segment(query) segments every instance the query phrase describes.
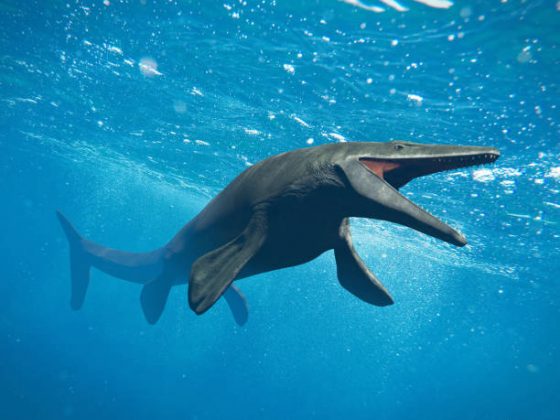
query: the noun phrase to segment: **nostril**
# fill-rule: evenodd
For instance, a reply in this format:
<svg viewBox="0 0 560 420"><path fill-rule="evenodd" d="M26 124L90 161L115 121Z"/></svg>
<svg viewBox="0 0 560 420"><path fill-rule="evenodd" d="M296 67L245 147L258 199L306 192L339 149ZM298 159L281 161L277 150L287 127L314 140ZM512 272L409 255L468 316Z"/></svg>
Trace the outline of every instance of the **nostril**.
<svg viewBox="0 0 560 420"><path fill-rule="evenodd" d="M395 150L401 150L405 147L401 144L395 144L394 147Z"/></svg>

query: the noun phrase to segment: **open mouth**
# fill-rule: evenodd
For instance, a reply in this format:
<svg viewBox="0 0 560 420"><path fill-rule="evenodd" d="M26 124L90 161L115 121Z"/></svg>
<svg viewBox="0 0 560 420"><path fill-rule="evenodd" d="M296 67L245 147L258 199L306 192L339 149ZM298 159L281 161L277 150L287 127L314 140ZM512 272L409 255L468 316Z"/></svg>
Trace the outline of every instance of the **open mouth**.
<svg viewBox="0 0 560 420"><path fill-rule="evenodd" d="M380 209L376 217L403 225L458 246L464 246L467 242L463 235L429 213L398 192L398 189L412 180L419 177L439 172L492 163L500 156L499 152L492 148L478 148L483 150L471 150L467 151L427 156L416 156L384 159L376 158L359 158L359 162L371 173L375 174L375 180L369 181L367 186L363 184L357 184L363 194L378 205Z"/></svg>
<svg viewBox="0 0 560 420"><path fill-rule="evenodd" d="M391 159L359 158L360 162L379 177L384 180L394 188L398 189L405 185L412 180L419 177L435 173L469 167L493 163L500 156L498 151L493 152L448 156L413 158Z"/></svg>

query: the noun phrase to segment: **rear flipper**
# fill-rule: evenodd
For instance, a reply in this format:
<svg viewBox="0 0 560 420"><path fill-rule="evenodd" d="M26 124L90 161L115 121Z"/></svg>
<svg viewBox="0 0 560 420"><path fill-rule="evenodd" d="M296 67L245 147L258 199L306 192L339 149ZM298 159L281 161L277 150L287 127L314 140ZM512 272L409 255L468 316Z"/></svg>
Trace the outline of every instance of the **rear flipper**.
<svg viewBox="0 0 560 420"><path fill-rule="evenodd" d="M88 255L83 246L83 239L61 212L57 211L57 216L69 242L70 248L71 282L71 305L72 309L77 310L81 308L83 304L89 283L89 275L91 264Z"/></svg>
<svg viewBox="0 0 560 420"><path fill-rule="evenodd" d="M145 285L142 290L141 295L141 304L145 318L152 325L158 321L165 307L172 284L170 280L163 275L157 279ZM248 306L245 296L233 285L230 286L223 295L230 309L237 324L241 326L247 322L248 318Z"/></svg>
<svg viewBox="0 0 560 420"><path fill-rule="evenodd" d="M351 293L360 299L371 304L378 306L386 306L394 303L392 298L380 281L370 272L354 249L348 223L348 219L344 219L339 229L339 236L340 240L335 250L335 255L337 267L337 273L340 284Z"/></svg>
<svg viewBox="0 0 560 420"><path fill-rule="evenodd" d="M235 320L238 325L243 326L247 322L249 314L248 311L248 305L247 301L245 297L237 287L231 284L223 295L233 315Z"/></svg>
<svg viewBox="0 0 560 420"><path fill-rule="evenodd" d="M171 278L164 273L155 280L145 285L142 290L140 299L143 312L146 319L152 325L158 321L165 307L172 284Z"/></svg>

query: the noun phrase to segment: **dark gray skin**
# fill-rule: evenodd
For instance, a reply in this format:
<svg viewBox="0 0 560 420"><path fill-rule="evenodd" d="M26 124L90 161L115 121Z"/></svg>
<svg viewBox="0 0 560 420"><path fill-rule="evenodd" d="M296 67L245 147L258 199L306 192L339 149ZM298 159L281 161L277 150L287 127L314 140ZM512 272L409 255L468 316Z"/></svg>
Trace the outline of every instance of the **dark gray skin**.
<svg viewBox="0 0 560 420"><path fill-rule="evenodd" d="M72 288L72 306L77 309L82 305L87 288L89 267L93 266L116 277L144 284L141 300L145 316L150 323L155 323L163 311L170 288L174 285L189 283L188 303L196 314L205 313L223 294L238 323L243 324L248 316L246 301L232 283L242 278L308 262L332 248L335 252L338 279L343 287L365 302L380 306L393 304L392 298L376 277L369 271L353 248L348 222L349 217L373 218L401 224L457 246L464 246L467 242L461 234L417 206L397 191L414 178L437 172L493 162L500 156L496 148L443 145L426 145L399 141L386 143L346 143L323 145L276 155L249 168L238 176L219 194L164 247L149 253L129 253L108 249L81 238L63 216L58 215L71 244Z"/></svg>

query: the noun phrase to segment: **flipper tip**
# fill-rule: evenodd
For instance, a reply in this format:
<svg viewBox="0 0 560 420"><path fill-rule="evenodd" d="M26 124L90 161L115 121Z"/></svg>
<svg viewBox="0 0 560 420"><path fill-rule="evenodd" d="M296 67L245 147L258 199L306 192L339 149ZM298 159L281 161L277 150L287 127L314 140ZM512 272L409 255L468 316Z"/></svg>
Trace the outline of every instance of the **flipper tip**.
<svg viewBox="0 0 560 420"><path fill-rule="evenodd" d="M194 301L189 296L189 306L193 312L197 315L201 315L207 311L210 307L211 305L206 304L205 305L203 300Z"/></svg>
<svg viewBox="0 0 560 420"><path fill-rule="evenodd" d="M83 300L82 302L78 302L73 299L71 299L70 304L71 309L75 311L77 311L81 309L83 305Z"/></svg>
<svg viewBox="0 0 560 420"><path fill-rule="evenodd" d="M392 297L387 292L379 301L379 302L375 304L382 307L385 306L390 306L394 304L395 303Z"/></svg>

